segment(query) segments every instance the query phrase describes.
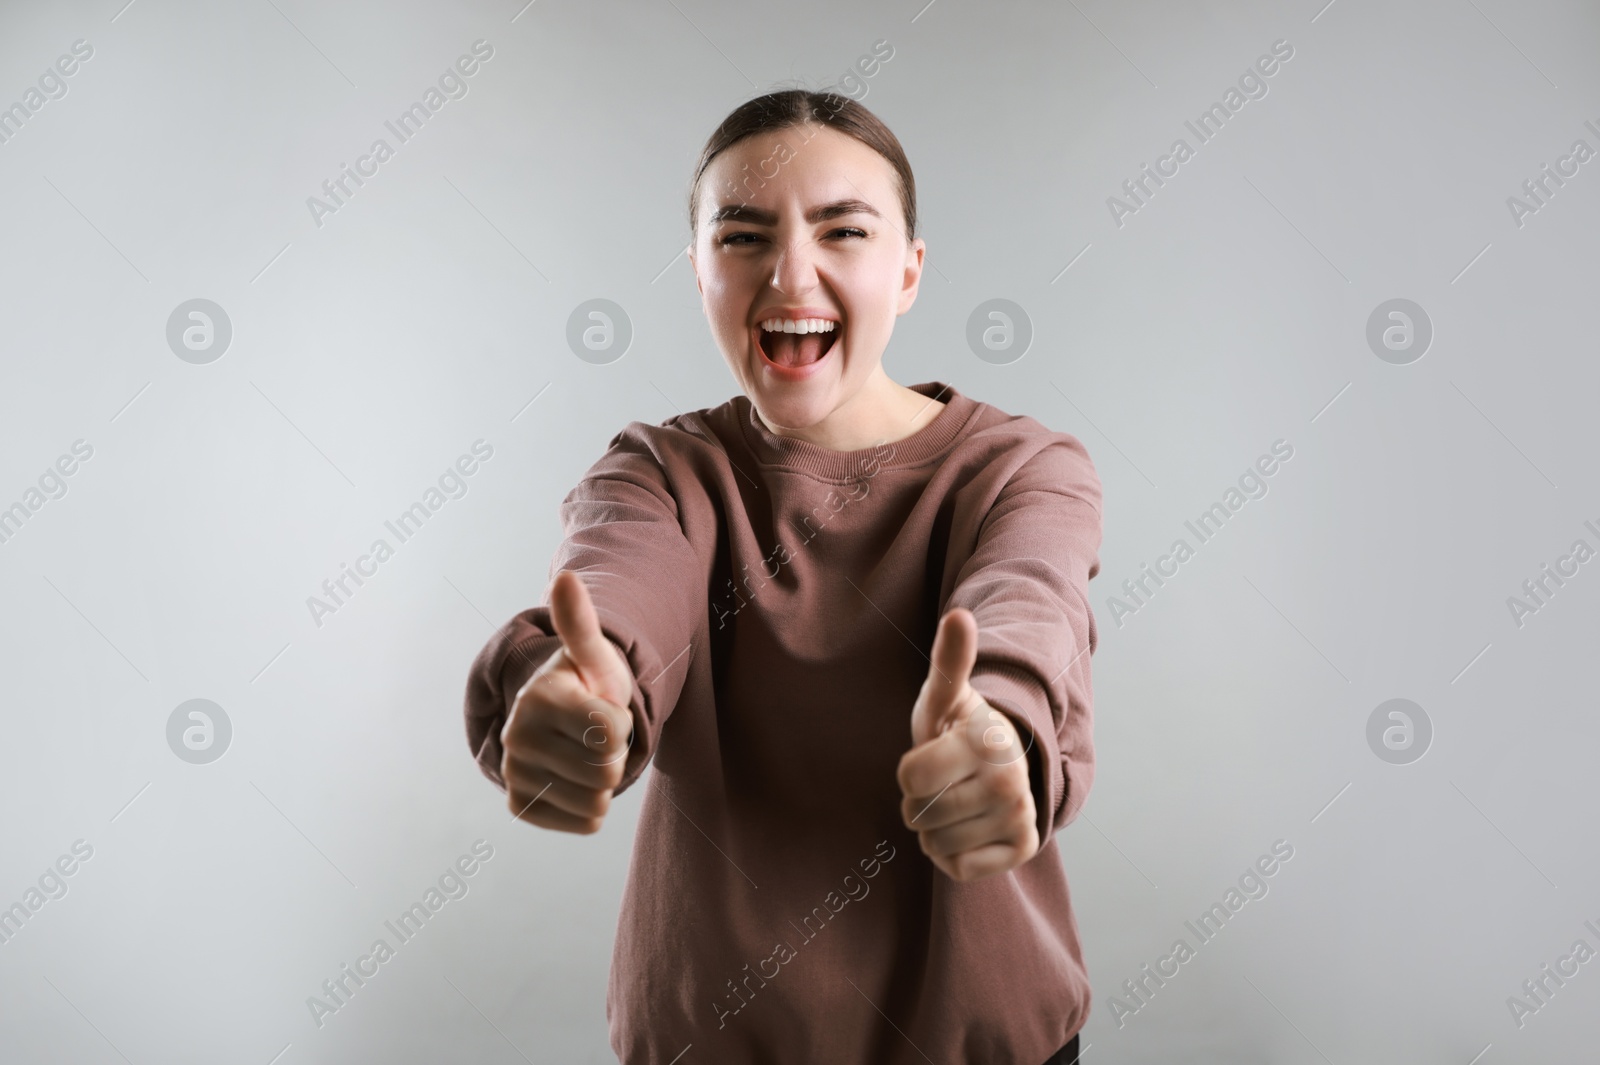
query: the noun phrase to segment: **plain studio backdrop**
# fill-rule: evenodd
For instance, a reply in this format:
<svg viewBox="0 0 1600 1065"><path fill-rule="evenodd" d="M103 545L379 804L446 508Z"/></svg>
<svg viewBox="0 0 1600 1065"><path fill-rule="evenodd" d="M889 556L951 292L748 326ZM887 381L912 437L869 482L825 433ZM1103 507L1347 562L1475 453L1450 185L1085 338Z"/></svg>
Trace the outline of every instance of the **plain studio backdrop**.
<svg viewBox="0 0 1600 1065"><path fill-rule="evenodd" d="M713 4L700 0L429 4L100 0L4 7L0 37L0 173L4 374L0 402L0 638L4 646L0 906L23 906L0 949L0 1055L13 1062L608 1062L605 982L643 780L590 838L516 824L466 748L461 703L468 663L499 623L541 600L560 533L556 505L622 426L721 403L738 389L709 335L687 258L686 190L700 145L731 107L776 87L848 89L898 133L914 166L929 252L921 293L884 355L899 382L938 380L1083 440L1106 487L1102 569L1089 588L1102 639L1093 660L1098 776L1084 815L1060 836L1096 1003L1082 1038L1097 1062L1572 1062L1600 1035L1600 967L1574 944L1600 948L1595 689L1600 491L1594 434L1600 14L1580 0L1284 3ZM492 852L427 924L319 1026L307 1005L474 847ZM387 128L478 43L477 60L404 142ZM1241 876L1279 841L1294 849L1258 897L1227 907ZM394 551L340 601L322 591L382 537ZM324 190L382 137L393 152L336 203ZM403 542L385 526L441 484L439 507ZM1194 954L1137 998L1123 984L1159 969L1180 937ZM1257 489L1246 473L1275 446L1293 451ZM1204 944L1188 927L1220 902L1229 920ZM569 342L574 322L601 325L599 352ZM1189 526L1218 503L1228 517L1203 541ZM881 40L893 58L846 78ZM1190 127L1221 104L1208 140Z"/></svg>

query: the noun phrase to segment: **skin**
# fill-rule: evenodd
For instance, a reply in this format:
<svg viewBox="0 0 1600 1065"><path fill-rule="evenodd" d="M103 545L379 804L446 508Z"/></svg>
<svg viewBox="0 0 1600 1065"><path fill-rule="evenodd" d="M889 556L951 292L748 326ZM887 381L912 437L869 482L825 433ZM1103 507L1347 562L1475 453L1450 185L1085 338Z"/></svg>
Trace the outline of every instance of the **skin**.
<svg viewBox="0 0 1600 1065"><path fill-rule="evenodd" d="M501 733L502 755L500 771L506 786L508 808L520 819L547 829L590 835L600 829L616 785L620 783L634 723L629 705L633 679L624 655L603 633L586 588L574 571L560 570L550 588L551 616L561 645L519 690Z"/></svg>
<svg viewBox="0 0 1600 1065"><path fill-rule="evenodd" d="M930 670L911 714L912 748L902 756L896 775L903 794L901 813L906 826L918 834L921 849L939 869L958 882L970 882L1009 872L1033 857L1040 847L1028 762L1024 746L1013 723L972 689L969 678L977 655L977 627L974 615L966 608L954 608L941 618L931 655Z"/></svg>
<svg viewBox="0 0 1600 1065"><path fill-rule="evenodd" d="M749 137L718 154L701 178L698 207L699 226L689 255L711 332L733 375L770 432L842 452L907 438L934 419L944 406L888 378L881 360L896 318L910 309L917 295L925 251L923 239L907 240L895 172L882 156L853 138L815 123ZM772 307L819 306L837 313L843 331L820 372L804 382L782 382L766 370L750 330ZM777 214L776 224L709 220L721 205L742 203ZM809 224L803 216L811 207L843 200L860 200L877 213L856 212ZM776 164L777 174L758 187L747 175L771 173Z"/></svg>
<svg viewBox="0 0 1600 1065"><path fill-rule="evenodd" d="M702 178L699 218L707 221L723 203L743 203L775 214L769 225L735 219L702 224L689 254L713 336L736 379L771 433L843 452L906 438L932 421L945 406L889 379L881 362L895 319L912 307L920 279L926 244L906 238L895 172L878 153L837 130L808 125L749 138L719 155ZM956 607L939 620L926 680L911 711L911 745L897 766L903 820L933 864L956 881L969 882L1008 872L1037 854L1039 842L1027 757L1015 725L974 691L969 682L977 651L977 625L971 611ZM620 779L634 724L629 706L633 680L624 654L603 635L587 590L576 574L561 570L551 587L550 605L561 647L520 690L501 734L508 807L520 819L554 830L588 834L598 831ZM804 382L781 382L766 370L750 328L774 307L796 305L830 308L844 328L822 370ZM858 200L868 208L813 223L804 220L810 208L842 200ZM758 188L727 196L735 174L771 171L773 157L783 160L777 174Z"/></svg>

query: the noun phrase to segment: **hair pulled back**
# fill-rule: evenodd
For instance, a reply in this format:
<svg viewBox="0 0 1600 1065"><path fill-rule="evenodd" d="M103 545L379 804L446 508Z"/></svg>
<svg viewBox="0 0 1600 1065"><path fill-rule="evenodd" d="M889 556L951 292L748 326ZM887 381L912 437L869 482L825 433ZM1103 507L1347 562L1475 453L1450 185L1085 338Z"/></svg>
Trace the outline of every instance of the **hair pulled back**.
<svg viewBox="0 0 1600 1065"><path fill-rule="evenodd" d="M733 110L712 133L699 156L689 193L689 216L692 234L698 232L698 199L703 176L714 159L727 148L755 135L797 127L811 121L853 137L885 158L897 176L907 243L916 239L916 208L914 176L899 140L877 116L854 99L831 91L816 92L800 89L790 89L769 93L749 100ZM732 195L740 195L737 183L731 188Z"/></svg>

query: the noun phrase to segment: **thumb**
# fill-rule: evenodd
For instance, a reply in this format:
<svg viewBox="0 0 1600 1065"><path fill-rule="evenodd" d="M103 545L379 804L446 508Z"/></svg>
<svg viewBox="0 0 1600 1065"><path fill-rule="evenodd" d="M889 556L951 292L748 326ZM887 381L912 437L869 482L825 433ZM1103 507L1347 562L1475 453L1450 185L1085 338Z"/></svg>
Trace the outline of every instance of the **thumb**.
<svg viewBox="0 0 1600 1065"><path fill-rule="evenodd" d="M575 572L563 569L556 576L550 587L551 618L563 648L591 692L620 706L628 706L631 688L618 676L620 663L616 650L600 628L597 614L585 585Z"/></svg>
<svg viewBox="0 0 1600 1065"><path fill-rule="evenodd" d="M929 674L922 688L912 715L913 743L920 744L937 736L956 720L973 700L969 680L977 655L977 623L971 612L965 608L954 608L941 617L932 648Z"/></svg>

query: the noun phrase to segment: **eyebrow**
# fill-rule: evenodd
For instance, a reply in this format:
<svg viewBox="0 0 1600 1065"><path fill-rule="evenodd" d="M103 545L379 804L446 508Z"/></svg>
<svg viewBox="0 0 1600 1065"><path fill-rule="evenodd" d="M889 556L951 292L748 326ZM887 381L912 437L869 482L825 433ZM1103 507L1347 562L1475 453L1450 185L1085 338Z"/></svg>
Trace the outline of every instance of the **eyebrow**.
<svg viewBox="0 0 1600 1065"><path fill-rule="evenodd" d="M708 218L708 225L723 222L746 222L759 225L771 226L776 224L777 216L774 212L744 204L723 204ZM815 224L850 214L866 214L881 219L880 213L870 204L860 199L844 199L815 207L806 214L806 221Z"/></svg>

